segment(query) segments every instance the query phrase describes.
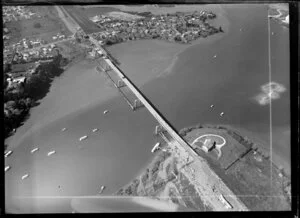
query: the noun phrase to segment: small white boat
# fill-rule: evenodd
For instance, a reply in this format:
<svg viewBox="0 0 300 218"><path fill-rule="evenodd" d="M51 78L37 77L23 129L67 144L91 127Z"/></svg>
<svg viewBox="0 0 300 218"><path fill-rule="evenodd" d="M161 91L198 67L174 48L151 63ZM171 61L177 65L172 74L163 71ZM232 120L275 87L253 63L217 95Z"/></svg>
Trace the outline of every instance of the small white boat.
<svg viewBox="0 0 300 218"><path fill-rule="evenodd" d="M29 174L26 174L22 176L22 180L23 180L29 177Z"/></svg>
<svg viewBox="0 0 300 218"><path fill-rule="evenodd" d="M5 172L9 170L11 167L10 166L6 166L5 168Z"/></svg>
<svg viewBox="0 0 300 218"><path fill-rule="evenodd" d="M79 140L80 141L87 139L88 136L85 135L85 136L80 137Z"/></svg>
<svg viewBox="0 0 300 218"><path fill-rule="evenodd" d="M106 114L110 111L106 110L102 113L105 114Z"/></svg>
<svg viewBox="0 0 300 218"><path fill-rule="evenodd" d="M35 148L31 150L31 153L33 153L39 150L39 148Z"/></svg>
<svg viewBox="0 0 300 218"><path fill-rule="evenodd" d="M96 128L91 131L93 132L97 132L98 130L98 128Z"/></svg>
<svg viewBox="0 0 300 218"><path fill-rule="evenodd" d="M215 58L218 56L216 55L212 56Z"/></svg>
<svg viewBox="0 0 300 218"><path fill-rule="evenodd" d="M220 116L223 116L224 114L224 112L222 112L221 111Z"/></svg>
<svg viewBox="0 0 300 218"><path fill-rule="evenodd" d="M153 153L157 150L160 145L159 141L158 143L155 144L151 151Z"/></svg>
<svg viewBox="0 0 300 218"><path fill-rule="evenodd" d="M273 35L274 35L274 32L270 33Z"/></svg>
<svg viewBox="0 0 300 218"><path fill-rule="evenodd" d="M101 186L100 189L99 194L100 194L104 191L105 187L106 186Z"/></svg>
<svg viewBox="0 0 300 218"><path fill-rule="evenodd" d="M240 28L240 31L242 31L242 28Z"/></svg>
<svg viewBox="0 0 300 218"><path fill-rule="evenodd" d="M213 104L209 107L213 108L215 106Z"/></svg>
<svg viewBox="0 0 300 218"><path fill-rule="evenodd" d="M62 132L66 130L66 128L62 128L61 130Z"/></svg>
<svg viewBox="0 0 300 218"><path fill-rule="evenodd" d="M5 158L9 156L13 153L10 149L9 151L5 152L4 157L5 155Z"/></svg>
<svg viewBox="0 0 300 218"><path fill-rule="evenodd" d="M56 151L54 150L49 152L48 152L47 156L49 156L56 153Z"/></svg>

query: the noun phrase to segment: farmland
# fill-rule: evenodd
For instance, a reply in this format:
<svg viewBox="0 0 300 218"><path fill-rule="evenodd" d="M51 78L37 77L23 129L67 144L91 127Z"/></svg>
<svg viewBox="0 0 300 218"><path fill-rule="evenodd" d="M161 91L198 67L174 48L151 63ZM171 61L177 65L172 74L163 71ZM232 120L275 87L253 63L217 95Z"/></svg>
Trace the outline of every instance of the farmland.
<svg viewBox="0 0 300 218"><path fill-rule="evenodd" d="M42 15L34 19L25 19L18 21L13 21L6 23L6 27L10 30L9 37L10 35L10 43L15 43L19 41L24 38L31 38L29 39L39 38L49 42L52 41L52 36L53 36L59 33L67 36L71 34L70 33L61 20L58 19L57 13L54 7L42 6L31 6L30 9L34 12Z"/></svg>

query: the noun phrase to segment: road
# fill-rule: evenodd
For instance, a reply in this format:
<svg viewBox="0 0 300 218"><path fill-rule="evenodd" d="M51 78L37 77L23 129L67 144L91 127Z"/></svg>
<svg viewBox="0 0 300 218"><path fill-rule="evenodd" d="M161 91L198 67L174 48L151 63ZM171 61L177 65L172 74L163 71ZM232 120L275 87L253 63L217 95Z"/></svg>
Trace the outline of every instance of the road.
<svg viewBox="0 0 300 218"><path fill-rule="evenodd" d="M174 140L175 143L170 143L175 145L180 151L180 157L184 159L188 157L192 162L191 168L187 169L185 167L184 171L190 180L190 181L194 181L198 188L199 192L205 201L215 210L226 210L223 204L219 202L217 195L213 192L215 186L217 190L225 196L227 196L233 206L233 210L238 211L247 211L247 208L234 194L217 175L209 166L207 162L202 158L191 148L189 144L182 139L173 128L159 113L139 90L135 86L118 67L114 65L110 59L108 58L107 53L104 48L103 49L97 40L93 38L91 34L89 34L89 38L92 43L103 52L105 61L110 67L120 78L125 84L136 96L162 126L166 130L167 130ZM194 168L195 173L191 172Z"/></svg>
<svg viewBox="0 0 300 218"><path fill-rule="evenodd" d="M236 196L223 182L214 172L208 165L205 160L199 157L194 159L191 161L186 161L191 159L189 153L175 140L171 142L169 144L171 151L179 160L177 167L188 179L192 185L194 185L198 195L200 196L204 203L210 207L215 211L248 211L247 207L239 200ZM233 209L226 209L225 205L221 202L219 198L222 193L228 202L232 205Z"/></svg>
<svg viewBox="0 0 300 218"><path fill-rule="evenodd" d="M61 6L57 6L57 4L55 7L58 12L58 14L61 19L65 24L68 29L74 34L76 33L77 29L79 26L75 21L71 19L72 18L68 16L68 17L64 14L68 14L63 10L65 9Z"/></svg>

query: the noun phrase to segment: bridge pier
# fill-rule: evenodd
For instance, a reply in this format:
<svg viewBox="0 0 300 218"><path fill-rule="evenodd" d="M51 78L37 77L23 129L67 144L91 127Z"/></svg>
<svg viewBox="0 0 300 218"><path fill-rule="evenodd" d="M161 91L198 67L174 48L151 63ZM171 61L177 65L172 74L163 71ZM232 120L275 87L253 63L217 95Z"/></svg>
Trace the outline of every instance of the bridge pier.
<svg viewBox="0 0 300 218"><path fill-rule="evenodd" d="M105 71L111 71L112 69L106 62L106 61L102 59L101 58L98 62L101 68Z"/></svg>
<svg viewBox="0 0 300 218"><path fill-rule="evenodd" d="M134 112L135 110L140 108L144 106L142 102L138 99L135 99L134 102L133 108Z"/></svg>
<svg viewBox="0 0 300 218"><path fill-rule="evenodd" d="M158 125L155 127L155 135L158 135L161 131L162 133L162 126Z"/></svg>
<svg viewBox="0 0 300 218"><path fill-rule="evenodd" d="M123 80L118 80L117 87L117 88L121 88L126 86L126 85Z"/></svg>

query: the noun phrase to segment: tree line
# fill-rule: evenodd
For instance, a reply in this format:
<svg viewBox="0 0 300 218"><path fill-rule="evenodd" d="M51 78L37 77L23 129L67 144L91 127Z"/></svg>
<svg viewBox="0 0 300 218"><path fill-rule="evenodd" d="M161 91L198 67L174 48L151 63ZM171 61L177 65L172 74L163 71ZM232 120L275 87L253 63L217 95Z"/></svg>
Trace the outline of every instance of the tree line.
<svg viewBox="0 0 300 218"><path fill-rule="evenodd" d="M47 63L43 63L36 68L37 74L31 76L26 79L24 83L17 84L14 89L7 89L8 84L7 80L7 73L11 71L11 65L3 66L4 70L4 78L3 82L4 88L4 134L5 138L11 135L14 131L14 129L18 128L26 119L29 115L30 108L38 105L37 101L41 99L46 95L49 90L52 81L55 77L60 75L63 71L63 67L68 64L69 60L65 58L60 54L57 54L52 61Z"/></svg>

